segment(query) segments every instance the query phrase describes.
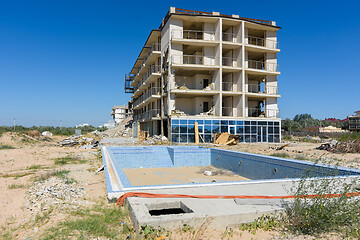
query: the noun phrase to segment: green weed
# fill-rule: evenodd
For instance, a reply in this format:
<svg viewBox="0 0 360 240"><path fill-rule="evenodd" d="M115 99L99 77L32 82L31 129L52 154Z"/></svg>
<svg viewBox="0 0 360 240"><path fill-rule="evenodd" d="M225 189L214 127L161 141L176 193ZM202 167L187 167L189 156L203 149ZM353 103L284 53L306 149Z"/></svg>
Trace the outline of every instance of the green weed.
<svg viewBox="0 0 360 240"><path fill-rule="evenodd" d="M276 217L268 215L263 215L255 220L254 222L250 223L242 224L240 228L241 231L248 231L254 234L255 235L257 230L271 231L272 230L279 226L280 222Z"/></svg>
<svg viewBox="0 0 360 240"><path fill-rule="evenodd" d="M353 185L356 183L345 183L342 179L334 178L323 178L315 181L308 178L313 176L310 170L301 180L297 188L293 190L296 196L294 202L286 206L288 229L296 233L316 235L332 231L338 232L346 238L360 238L360 207L360 198L348 197L345 193L354 192ZM340 197L332 198L326 198L322 196L331 193L336 193L340 194ZM315 193L318 197L311 199L306 199L301 196ZM337 176L337 172L326 176Z"/></svg>
<svg viewBox="0 0 360 240"><path fill-rule="evenodd" d="M14 149L15 149L15 147L8 145L0 145L0 150Z"/></svg>
<svg viewBox="0 0 360 240"><path fill-rule="evenodd" d="M291 135L284 135L283 137L282 135L282 140L289 141L293 140Z"/></svg>
<svg viewBox="0 0 360 240"><path fill-rule="evenodd" d="M35 170L40 169L43 167L40 165L32 165L27 168L29 170Z"/></svg>
<svg viewBox="0 0 360 240"><path fill-rule="evenodd" d="M72 164L81 164L86 162L86 160L80 160L76 158L69 156L66 157L58 158L54 160L55 165L59 165L63 166L61 165Z"/></svg>
<svg viewBox="0 0 360 240"><path fill-rule="evenodd" d="M148 225L145 224L141 226L140 233L143 237L145 239L154 239L162 237L169 237L171 236L171 232L167 231L162 227L155 228L155 227Z"/></svg>
<svg viewBox="0 0 360 240"><path fill-rule="evenodd" d="M16 189L22 188L26 187L22 184L12 184L8 186L8 189Z"/></svg>
<svg viewBox="0 0 360 240"><path fill-rule="evenodd" d="M126 223L130 221L129 213L126 208L120 208L114 205L106 206L106 204L98 204L90 208L86 208L72 212L70 217L56 226L48 229L42 237L44 239L66 239L70 238L81 239L105 238L112 239L125 239L128 235L134 234L134 230Z"/></svg>
<svg viewBox="0 0 360 240"><path fill-rule="evenodd" d="M286 153L274 153L269 156L271 156L285 158L291 157Z"/></svg>
<svg viewBox="0 0 360 240"><path fill-rule="evenodd" d="M345 142L352 140L355 140L360 139L360 132L358 133L348 133L344 134L337 139L338 141Z"/></svg>

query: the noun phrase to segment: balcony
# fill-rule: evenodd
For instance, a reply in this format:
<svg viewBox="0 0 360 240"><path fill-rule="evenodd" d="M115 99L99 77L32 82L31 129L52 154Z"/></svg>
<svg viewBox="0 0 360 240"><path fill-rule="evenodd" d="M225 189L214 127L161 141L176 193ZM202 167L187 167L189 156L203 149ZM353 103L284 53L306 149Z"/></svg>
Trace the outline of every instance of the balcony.
<svg viewBox="0 0 360 240"><path fill-rule="evenodd" d="M239 41L237 41L236 34L232 33L228 33L224 32L222 34L222 40L228 42L239 43Z"/></svg>
<svg viewBox="0 0 360 240"><path fill-rule="evenodd" d="M222 116L237 116L237 110L235 107L235 109L231 107L222 107Z"/></svg>
<svg viewBox="0 0 360 240"><path fill-rule="evenodd" d="M278 70L278 64L273 63L269 63L261 61L252 60L248 60L247 63L247 68L249 69L253 69L266 71L275 72Z"/></svg>
<svg viewBox="0 0 360 240"><path fill-rule="evenodd" d="M160 65L150 65L148 71L143 75L141 79L135 87L134 85L134 89L135 93L144 83L146 83L151 76L156 73L159 74L161 73L161 69Z"/></svg>
<svg viewBox="0 0 360 240"><path fill-rule="evenodd" d="M137 114L134 114L134 121L139 121L149 119L156 118L160 118L161 116L161 110L159 109L153 109L146 112Z"/></svg>
<svg viewBox="0 0 360 240"><path fill-rule="evenodd" d="M278 42L273 40L256 37L251 36L247 36L249 37L245 39L245 44L247 44L257 46L274 49L279 49L279 44Z"/></svg>
<svg viewBox="0 0 360 240"><path fill-rule="evenodd" d="M258 108L248 108L247 111L247 115L248 117L271 118L278 118L279 114L279 110L275 109L266 110Z"/></svg>
<svg viewBox="0 0 360 240"><path fill-rule="evenodd" d="M266 86L259 84L248 84L248 88L247 92L250 93L255 93L266 94L277 95L278 93L278 87L276 86Z"/></svg>
<svg viewBox="0 0 360 240"><path fill-rule="evenodd" d="M192 65L200 65L213 66L216 64L215 57L209 56L193 55L172 55L171 58L171 63L173 64Z"/></svg>
<svg viewBox="0 0 360 240"><path fill-rule="evenodd" d="M233 91L233 83L231 82L222 82L222 90L225 91Z"/></svg>
<svg viewBox="0 0 360 240"><path fill-rule="evenodd" d="M161 44L159 43L154 43L150 48L146 56L145 57L143 62L146 63L147 63L147 62L154 52L158 52L160 55L161 48Z"/></svg>
<svg viewBox="0 0 360 240"><path fill-rule="evenodd" d="M200 40L211 41L215 41L216 39L215 31L210 31L192 30L183 30L173 29L171 33L171 39L177 39Z"/></svg>
<svg viewBox="0 0 360 240"><path fill-rule="evenodd" d="M151 87L153 88L151 88L145 92L142 96L135 100L133 104L134 108L138 107L139 105L144 103L148 101L148 100L154 96L160 96L160 92L161 88Z"/></svg>
<svg viewBox="0 0 360 240"><path fill-rule="evenodd" d="M231 57L222 57L222 64L223 66L234 67L240 67L240 65L236 59Z"/></svg>

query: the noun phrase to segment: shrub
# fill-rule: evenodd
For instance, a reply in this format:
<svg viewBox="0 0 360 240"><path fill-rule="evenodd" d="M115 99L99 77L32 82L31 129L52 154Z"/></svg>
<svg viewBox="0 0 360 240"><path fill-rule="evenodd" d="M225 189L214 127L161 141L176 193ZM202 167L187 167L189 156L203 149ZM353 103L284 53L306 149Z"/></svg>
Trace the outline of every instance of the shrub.
<svg viewBox="0 0 360 240"><path fill-rule="evenodd" d="M287 204L286 209L288 224L288 229L296 233L315 235L333 231L337 232L347 237L360 238L360 207L360 197L348 197L346 194L354 191L353 186L354 183L346 183L343 179L335 178L324 178L316 180L309 180L310 174L308 174L301 179L295 191L296 198L293 203ZM340 197L330 198L323 197L330 193L336 193L340 194ZM316 197L311 199L301 197L310 194L316 194ZM332 176L336 176L335 172Z"/></svg>

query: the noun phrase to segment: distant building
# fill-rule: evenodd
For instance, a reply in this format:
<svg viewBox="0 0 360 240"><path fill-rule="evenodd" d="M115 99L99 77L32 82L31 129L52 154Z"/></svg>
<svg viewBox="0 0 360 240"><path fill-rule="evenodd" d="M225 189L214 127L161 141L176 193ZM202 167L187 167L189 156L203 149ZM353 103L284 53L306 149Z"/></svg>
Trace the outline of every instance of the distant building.
<svg viewBox="0 0 360 240"><path fill-rule="evenodd" d="M111 114L113 118L116 125L118 124L126 118L130 117L132 115L129 112L129 107L125 105L121 106L117 106L115 105L112 109L112 110Z"/></svg>
<svg viewBox="0 0 360 240"><path fill-rule="evenodd" d="M352 115L348 116L349 126L349 130L355 132L360 132L360 111L356 111L355 114L356 115Z"/></svg>
<svg viewBox="0 0 360 240"><path fill-rule="evenodd" d="M328 126L326 127L320 127L319 130L320 133L334 133L345 132L345 130L343 130L340 128L339 128L332 126Z"/></svg>
<svg viewBox="0 0 360 240"><path fill-rule="evenodd" d="M340 120L342 119L330 118L326 118L322 121L335 122L343 122L348 121L348 118L344 119Z"/></svg>

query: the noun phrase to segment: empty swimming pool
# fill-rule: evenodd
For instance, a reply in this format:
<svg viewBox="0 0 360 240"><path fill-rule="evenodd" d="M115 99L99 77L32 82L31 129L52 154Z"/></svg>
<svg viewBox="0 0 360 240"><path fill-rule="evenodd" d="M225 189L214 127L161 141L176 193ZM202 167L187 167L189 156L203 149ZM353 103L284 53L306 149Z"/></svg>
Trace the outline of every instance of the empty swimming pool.
<svg viewBox="0 0 360 240"><path fill-rule="evenodd" d="M154 189L168 189L210 186L222 186L242 184L249 184L262 182L267 183L271 182L292 181L299 178L307 171L311 170L312 177L337 176L351 176L360 175L360 170L325 165L302 161L269 156L211 148L207 148L194 146L187 147L183 146L158 146L154 147L103 147L102 151L105 168L106 183L109 198L117 197L124 192L135 191L140 191ZM219 176L204 177L203 169L208 166L233 172L234 176L219 177Z"/></svg>

